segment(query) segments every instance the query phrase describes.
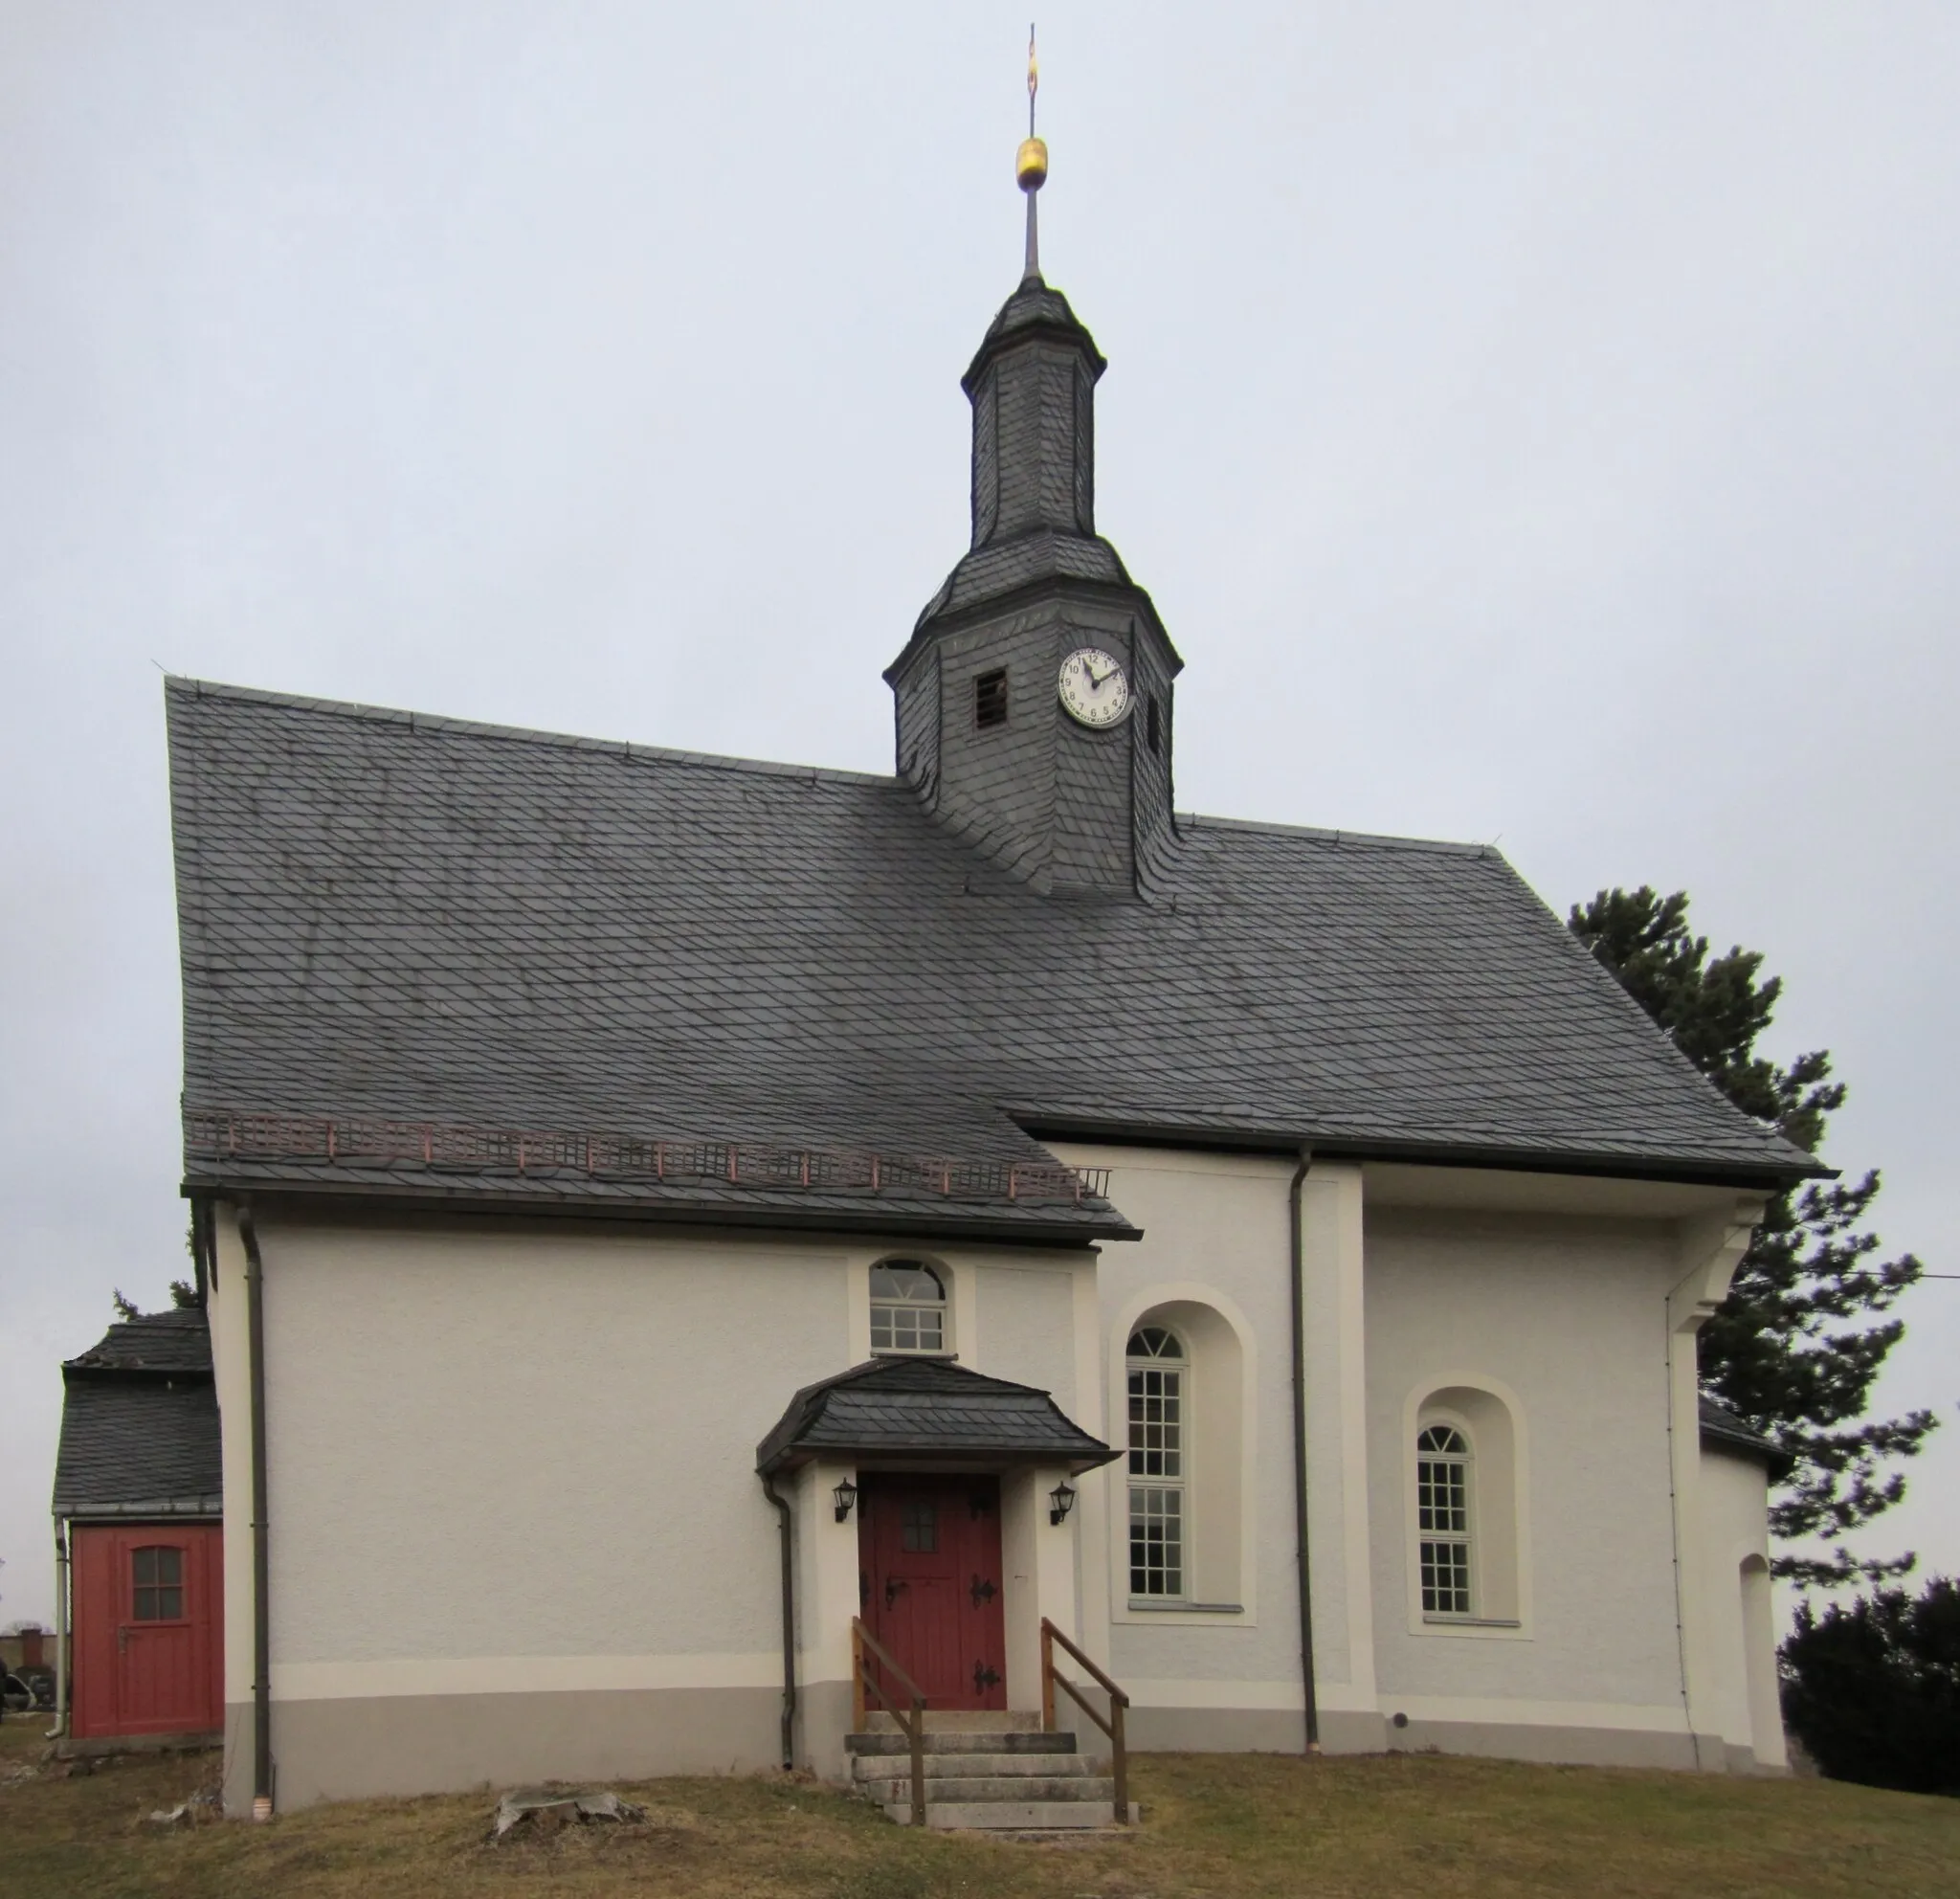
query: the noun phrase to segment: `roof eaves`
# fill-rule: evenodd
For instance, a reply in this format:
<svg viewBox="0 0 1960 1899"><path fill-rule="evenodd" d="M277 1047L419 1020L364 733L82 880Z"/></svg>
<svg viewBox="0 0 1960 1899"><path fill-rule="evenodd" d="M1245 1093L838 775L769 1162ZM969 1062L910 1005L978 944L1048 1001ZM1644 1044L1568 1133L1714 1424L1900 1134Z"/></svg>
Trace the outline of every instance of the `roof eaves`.
<svg viewBox="0 0 1960 1899"><path fill-rule="evenodd" d="M312 1176L297 1179L241 1172L188 1175L179 1189L184 1196L213 1192L224 1196L352 1207L368 1204L395 1208L416 1202L456 1213L531 1215L656 1223L679 1227L876 1236L1015 1245L1087 1247L1106 1241L1141 1240L1145 1233L1114 1209L1086 1209L1075 1218L1033 1211L963 1214L934 1209L912 1210L867 1198L847 1208L817 1209L735 1201L655 1200L620 1194L596 1195L589 1190L552 1190L541 1182L506 1190L418 1179L397 1183L330 1181Z"/></svg>
<svg viewBox="0 0 1960 1899"><path fill-rule="evenodd" d="M1012 1106L1006 1111L1028 1134L1041 1142L1069 1141L1224 1152L1296 1154L1304 1149L1324 1157L1617 1178L1781 1191L1812 1178L1838 1178L1838 1171L1815 1161L1803 1170L1769 1159L1751 1161L1739 1157L1696 1158L1678 1155L1325 1134L1310 1127L1218 1121L1147 1120L1072 1109L1058 1111L1031 1106Z"/></svg>
<svg viewBox="0 0 1960 1899"><path fill-rule="evenodd" d="M85 1497L55 1497L51 1512L56 1519L70 1521L144 1519L165 1517L223 1519L223 1496L215 1494L195 1494L181 1496L167 1496L128 1502L101 1502Z"/></svg>

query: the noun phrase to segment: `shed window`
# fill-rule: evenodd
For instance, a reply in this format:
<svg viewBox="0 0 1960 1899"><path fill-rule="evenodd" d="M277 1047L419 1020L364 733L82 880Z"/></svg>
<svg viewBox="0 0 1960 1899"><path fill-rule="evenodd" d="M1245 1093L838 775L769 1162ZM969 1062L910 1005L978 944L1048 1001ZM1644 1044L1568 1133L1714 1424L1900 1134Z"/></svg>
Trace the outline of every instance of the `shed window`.
<svg viewBox="0 0 1960 1899"><path fill-rule="evenodd" d="M1421 1598L1424 1615L1467 1617L1473 1614L1470 1481L1471 1448L1463 1434L1452 1426L1437 1424L1423 1429L1418 1438L1416 1474Z"/></svg>
<svg viewBox="0 0 1960 1899"><path fill-rule="evenodd" d="M995 669L976 676L974 682L974 722L976 729L987 729L1007 724L1009 710L1008 679L1005 669Z"/></svg>
<svg viewBox="0 0 1960 1899"><path fill-rule="evenodd" d="M1176 1336L1161 1327L1143 1327L1131 1335L1127 1350L1129 1448L1130 1595L1134 1597L1181 1598L1187 1594L1186 1519L1187 1402L1185 1352Z"/></svg>
<svg viewBox="0 0 1960 1899"><path fill-rule="evenodd" d="M946 1350L946 1288L935 1270L918 1262L889 1261L873 1265L870 1275L871 1347L875 1352L940 1353Z"/></svg>
<svg viewBox="0 0 1960 1899"><path fill-rule="evenodd" d="M1160 754L1162 749L1162 742L1159 703L1153 694L1147 701L1147 732L1148 748L1153 755Z"/></svg>
<svg viewBox="0 0 1960 1899"><path fill-rule="evenodd" d="M132 1550L132 1620L180 1620L183 1616L182 1549L169 1546L147 1546Z"/></svg>

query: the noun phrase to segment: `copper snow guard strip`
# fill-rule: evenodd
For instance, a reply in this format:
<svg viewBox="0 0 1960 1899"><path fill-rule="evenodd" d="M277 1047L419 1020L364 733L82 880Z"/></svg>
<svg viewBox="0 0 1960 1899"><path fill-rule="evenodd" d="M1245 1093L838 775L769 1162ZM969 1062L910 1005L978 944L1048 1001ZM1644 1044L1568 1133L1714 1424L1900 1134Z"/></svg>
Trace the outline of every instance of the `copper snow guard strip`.
<svg viewBox="0 0 1960 1899"><path fill-rule="evenodd" d="M968 1160L797 1147L548 1130L517 1130L362 1117L333 1118L194 1110L185 1113L186 1154L202 1159L426 1168L464 1173L713 1184L759 1190L891 1193L946 1199L1079 1204L1106 1197L1109 1169L1077 1170L1056 1162Z"/></svg>

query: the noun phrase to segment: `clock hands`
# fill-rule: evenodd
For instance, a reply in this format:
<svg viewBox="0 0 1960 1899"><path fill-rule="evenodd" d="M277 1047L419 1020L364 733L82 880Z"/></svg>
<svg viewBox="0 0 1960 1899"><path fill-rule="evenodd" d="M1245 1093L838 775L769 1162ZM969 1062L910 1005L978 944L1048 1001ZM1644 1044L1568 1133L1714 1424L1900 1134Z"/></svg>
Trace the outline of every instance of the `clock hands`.
<svg viewBox="0 0 1960 1899"><path fill-rule="evenodd" d="M1128 711L1132 692L1121 659L1096 648L1079 648L1064 659L1060 671L1060 689L1063 705L1081 724L1097 730L1114 726Z"/></svg>

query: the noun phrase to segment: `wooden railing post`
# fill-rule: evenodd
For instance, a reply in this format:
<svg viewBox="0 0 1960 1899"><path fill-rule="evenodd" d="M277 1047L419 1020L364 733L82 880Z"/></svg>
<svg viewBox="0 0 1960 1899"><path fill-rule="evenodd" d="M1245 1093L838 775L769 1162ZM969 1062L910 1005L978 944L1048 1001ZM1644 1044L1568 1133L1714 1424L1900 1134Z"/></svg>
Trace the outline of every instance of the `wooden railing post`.
<svg viewBox="0 0 1960 1899"><path fill-rule="evenodd" d="M1058 1687L1070 1697L1111 1742L1115 1818L1118 1824L1128 1825L1130 1817L1127 1794L1126 1737L1125 1712L1129 1705L1129 1696L1066 1635L1044 1617L1041 1623L1044 1719L1046 1730L1054 1731L1054 1690ZM1085 1670L1108 1697L1109 1714L1105 1720L1071 1679L1055 1672L1053 1651L1058 1644Z"/></svg>
<svg viewBox="0 0 1960 1899"><path fill-rule="evenodd" d="M865 1692L867 1688L893 1716L909 1743L912 1825L926 1826L924 1750L926 1699L920 1687L865 1628L859 1617L852 1620L854 1676L854 1710L858 1731L863 1731L865 1720ZM901 1711L879 1680L873 1676L866 1656L867 1649L910 1696L909 1713Z"/></svg>
<svg viewBox="0 0 1960 1899"><path fill-rule="evenodd" d="M925 1702L924 1696L915 1693L912 1698L912 1715L910 1730L912 1825L924 1828L926 1824L926 1804L924 1739Z"/></svg>
<svg viewBox="0 0 1960 1899"><path fill-rule="evenodd" d="M1115 1819L1118 1825L1127 1825L1131 1820L1127 1790L1125 1723L1126 1702L1123 1699L1111 1699L1111 1732Z"/></svg>

